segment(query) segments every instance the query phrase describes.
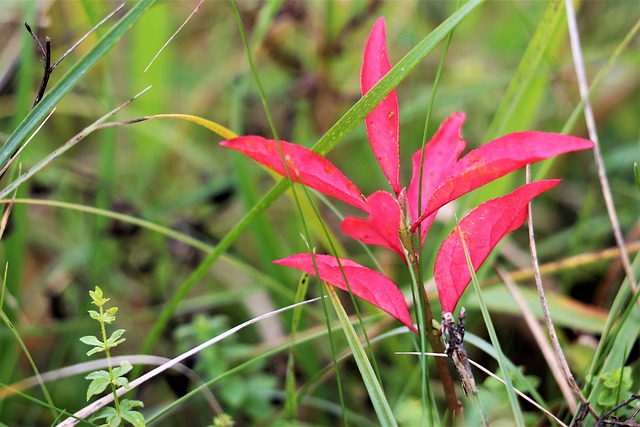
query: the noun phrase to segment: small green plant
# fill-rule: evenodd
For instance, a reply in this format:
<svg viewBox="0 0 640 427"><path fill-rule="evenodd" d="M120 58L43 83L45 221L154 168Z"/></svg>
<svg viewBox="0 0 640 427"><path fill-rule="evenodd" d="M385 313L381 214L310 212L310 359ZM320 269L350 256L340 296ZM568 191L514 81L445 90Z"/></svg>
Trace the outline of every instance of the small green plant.
<svg viewBox="0 0 640 427"><path fill-rule="evenodd" d="M101 352L105 353L109 371L101 370L93 371L84 378L92 380L87 389L87 401L93 396L101 394L109 385L114 397L114 407L105 407L96 414L94 419L105 419L103 426L115 427L122 425L125 420L136 427L146 426L142 413L132 410L136 407L143 407L143 402L135 400L119 399L117 392L118 387L129 388L129 383L125 375L132 369L132 365L126 361L122 362L118 368L111 365L110 350L126 340L123 336L125 329L116 329L108 339L105 325L115 322L117 307L105 308L106 304L111 298L104 298L102 290L96 286L94 291L89 291L93 304L98 307L100 311L89 310L90 317L100 323L101 333L101 339L95 336L83 336L80 341L94 348L86 352L88 356Z"/></svg>
<svg viewBox="0 0 640 427"><path fill-rule="evenodd" d="M633 383L632 376L632 367L626 366L621 369L614 369L610 372L606 372L600 375L605 388L598 397L598 404L605 408L612 408L625 399L633 394L632 387ZM629 405L625 408L620 408L617 415L624 415L629 416L632 411L625 411L625 409L630 409Z"/></svg>

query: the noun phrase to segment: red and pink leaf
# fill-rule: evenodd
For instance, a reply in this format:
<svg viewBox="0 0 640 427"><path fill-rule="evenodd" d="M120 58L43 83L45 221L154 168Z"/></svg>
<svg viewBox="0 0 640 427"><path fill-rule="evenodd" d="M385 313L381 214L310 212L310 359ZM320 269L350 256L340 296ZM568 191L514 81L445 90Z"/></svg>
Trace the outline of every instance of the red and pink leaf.
<svg viewBox="0 0 640 427"><path fill-rule="evenodd" d="M527 205L535 197L545 191L559 184L561 180L543 180L523 185L508 195L487 201L473 210L460 221L458 228L454 229L444 241L437 254L434 269L434 276L443 312L453 312L458 301L470 282L471 276L461 240L462 235L475 272L480 267L496 244L508 233L517 229L523 224L527 216Z"/></svg>
<svg viewBox="0 0 640 427"><path fill-rule="evenodd" d="M422 210L418 205L419 191L421 191L420 205L426 206L427 202L445 174L456 162L467 144L461 135L461 128L465 118L464 113L452 113L442 124L431 140L425 146L421 189L419 185L421 165L423 161L422 150L418 150L413 157L413 174L408 193L408 199L413 222L418 219ZM422 222L422 245L433 221L437 212L435 212Z"/></svg>
<svg viewBox="0 0 640 427"><path fill-rule="evenodd" d="M355 239L367 244L379 245L389 248L404 257L399 238L398 231L400 223L400 209L397 201L390 193L382 191L377 191L370 195L368 199L371 211L369 218L349 217L345 218L342 222L341 227L344 233Z"/></svg>
<svg viewBox="0 0 640 427"><path fill-rule="evenodd" d="M397 95L394 88L365 118L367 132L372 149L375 156L396 195L400 193L399 154L399 111ZM361 88L363 97L391 68L386 49L385 21L380 17L373 26L365 48L364 57L361 73Z"/></svg>
<svg viewBox="0 0 640 427"><path fill-rule="evenodd" d="M425 210L414 224L411 231L415 231L417 224L447 203L485 184L532 163L551 158L568 152L593 148L593 141L566 135L529 131L508 134L471 151L461 159L447 172L446 176L433 193Z"/></svg>
<svg viewBox="0 0 640 427"><path fill-rule="evenodd" d="M324 194L343 201L368 213L369 206L366 200L354 183L347 178L338 168L325 158L307 148L284 141L278 142L282 151L281 155L277 140L269 140L259 136L243 136L227 141L222 141L220 145L239 151L261 164L283 176L287 176L282 159L283 155L286 161L289 174L293 181L303 184Z"/></svg>
<svg viewBox="0 0 640 427"><path fill-rule="evenodd" d="M339 263L336 257L328 255L315 255L315 261L320 279L343 290L350 291L356 296L370 303L393 316L414 332L418 331L413 325L409 311L403 294L393 282L385 276L378 272L365 267L349 259L339 258ZM308 253L300 253L273 262L276 264L291 267L305 272L311 275L316 276L312 255ZM348 287L345 281L345 275L348 281Z"/></svg>

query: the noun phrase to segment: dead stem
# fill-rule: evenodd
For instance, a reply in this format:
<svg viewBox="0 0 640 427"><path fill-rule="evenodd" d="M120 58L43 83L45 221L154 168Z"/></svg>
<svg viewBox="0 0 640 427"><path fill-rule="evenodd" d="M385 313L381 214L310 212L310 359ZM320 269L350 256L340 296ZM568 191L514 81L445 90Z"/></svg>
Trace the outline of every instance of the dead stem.
<svg viewBox="0 0 640 427"><path fill-rule="evenodd" d="M584 102L584 113L590 139L594 142L594 147L593 152L603 196L622 263L631 288L634 294L638 292L636 280L633 273L629 259L625 250L625 244L616 211L601 152L592 108L588 98L589 92L577 25L574 6L572 0L565 0L566 13L569 30L570 42L577 80L581 97ZM640 299L638 303L640 307Z"/></svg>
<svg viewBox="0 0 640 427"><path fill-rule="evenodd" d="M534 274L535 282L538 293L543 314L551 342L557 361L561 368L567 383L575 395L581 402L584 405L588 407L591 414L598 418L596 412L590 407L589 403L583 395L572 374L563 353L551 318L539 268L535 238L533 227L533 221L531 203L528 203L528 215L527 220L529 236L530 250ZM529 164L526 167L526 181L531 183L531 168Z"/></svg>

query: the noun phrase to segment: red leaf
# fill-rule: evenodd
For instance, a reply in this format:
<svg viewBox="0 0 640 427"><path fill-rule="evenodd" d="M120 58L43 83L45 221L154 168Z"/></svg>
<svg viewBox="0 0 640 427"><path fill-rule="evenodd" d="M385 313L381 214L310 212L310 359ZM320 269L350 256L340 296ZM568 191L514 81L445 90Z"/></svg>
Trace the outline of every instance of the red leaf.
<svg viewBox="0 0 640 427"><path fill-rule="evenodd" d="M402 293L390 279L378 272L367 268L349 259L340 258L340 265L335 256L325 255L314 255L320 279L343 290L350 290L356 296L361 298L393 316L414 332L418 331L413 325L406 302ZM307 253L301 253L282 259L274 261L275 264L287 266L298 269L314 276L316 275L311 254ZM349 284L348 288L345 282L345 275Z"/></svg>
<svg viewBox="0 0 640 427"><path fill-rule="evenodd" d="M443 311L452 313L460 297L469 283L471 278L462 243L460 234L464 235L464 240L475 272L480 267L496 244L508 233L517 229L524 223L527 215L527 204L535 197L545 191L559 184L561 180L543 180L523 185L508 195L487 201L473 210L459 222L459 228L454 229L441 246L436 257L434 269L434 276Z"/></svg>
<svg viewBox="0 0 640 427"><path fill-rule="evenodd" d="M398 231L400 223L400 209L397 201L390 193L382 191L377 191L370 195L368 199L371 211L369 218L349 217L345 218L342 222L341 227L344 233L355 239L367 244L379 245L389 248L404 257L399 238Z"/></svg>
<svg viewBox="0 0 640 427"><path fill-rule="evenodd" d="M494 140L468 153L448 171L446 176L433 193L428 202L426 209L412 227L412 231L416 230L418 224L432 213L447 203L487 183L529 164L550 158L568 152L593 148L593 142L572 136L531 131L527 132L512 133Z"/></svg>
<svg viewBox="0 0 640 427"><path fill-rule="evenodd" d="M464 113L454 113L445 120L431 140L425 146L425 150L422 181L421 205L426 206L428 200L448 169L454 165L462 152L465 148L466 142L461 135L461 128L465 118ZM408 199L413 222L417 220L422 209L418 207L420 167L422 160L422 150L418 150L413 157L413 174L408 193ZM436 211L422 223L422 241L423 245L428 230L435 218Z"/></svg>
<svg viewBox="0 0 640 427"><path fill-rule="evenodd" d="M354 184L334 165L327 159L304 147L280 140L280 146L287 163L287 167L292 180L301 183L322 193L336 198L369 213L369 206L365 198ZM286 177L286 173L278 146L278 140L269 140L259 136L243 136L227 141L222 141L220 145L239 151L261 164Z"/></svg>
<svg viewBox="0 0 640 427"><path fill-rule="evenodd" d="M396 195L400 193L399 156L399 111L397 95L394 88L365 118L367 132L372 149L375 156ZM386 48L385 22L383 18L379 18L373 27L366 45L361 73L361 87L363 97L391 68Z"/></svg>

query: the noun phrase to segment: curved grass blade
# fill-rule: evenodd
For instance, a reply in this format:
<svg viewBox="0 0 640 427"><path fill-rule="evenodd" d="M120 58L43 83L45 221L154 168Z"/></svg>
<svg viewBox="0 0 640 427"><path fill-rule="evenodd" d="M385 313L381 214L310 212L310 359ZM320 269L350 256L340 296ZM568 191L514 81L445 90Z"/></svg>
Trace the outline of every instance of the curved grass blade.
<svg viewBox="0 0 640 427"><path fill-rule="evenodd" d="M515 74L496 112L493 120L483 140L493 139L500 135L508 125L512 115L522 96L535 74L546 50L559 23L564 10L561 6L561 0L551 0L519 64Z"/></svg>
<svg viewBox="0 0 640 427"><path fill-rule="evenodd" d="M397 425L390 406L363 347L333 287L327 285L327 290L335 309L356 362L379 420L381 426L395 426Z"/></svg>

